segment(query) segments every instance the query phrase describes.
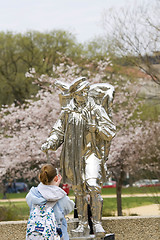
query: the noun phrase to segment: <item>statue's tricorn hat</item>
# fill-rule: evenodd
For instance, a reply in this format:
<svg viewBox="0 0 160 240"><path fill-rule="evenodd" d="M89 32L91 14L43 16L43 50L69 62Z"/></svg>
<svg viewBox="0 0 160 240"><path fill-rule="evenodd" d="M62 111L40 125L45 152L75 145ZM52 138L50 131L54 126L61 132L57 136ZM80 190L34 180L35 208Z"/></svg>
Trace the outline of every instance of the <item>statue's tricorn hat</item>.
<svg viewBox="0 0 160 240"><path fill-rule="evenodd" d="M66 93L64 94L70 93L68 94L79 92L88 87L89 86L89 82L85 80L87 79L84 77L80 77L74 80L69 84L65 82L59 81L55 81L55 86L59 88L64 92Z"/></svg>
<svg viewBox="0 0 160 240"><path fill-rule="evenodd" d="M79 92L88 87L89 87L89 82L85 80L87 79L84 77L80 77L76 79L71 83L71 84L69 88L69 92L71 93L75 93Z"/></svg>

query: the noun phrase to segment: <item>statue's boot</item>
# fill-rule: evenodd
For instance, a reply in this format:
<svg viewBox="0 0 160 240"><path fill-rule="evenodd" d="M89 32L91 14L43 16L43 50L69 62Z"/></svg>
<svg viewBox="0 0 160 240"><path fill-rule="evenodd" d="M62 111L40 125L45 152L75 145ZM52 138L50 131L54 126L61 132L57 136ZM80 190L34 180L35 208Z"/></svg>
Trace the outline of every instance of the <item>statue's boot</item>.
<svg viewBox="0 0 160 240"><path fill-rule="evenodd" d="M93 190L91 193L91 208L93 223L93 229L95 236L99 238L103 238L105 235L105 230L103 229L101 221L102 215L103 200L100 194L97 192Z"/></svg>
<svg viewBox="0 0 160 240"><path fill-rule="evenodd" d="M77 228L72 230L71 231L72 236L75 237L81 237L88 236L90 231L90 229L88 225L88 222L79 221L79 224Z"/></svg>
<svg viewBox="0 0 160 240"><path fill-rule="evenodd" d="M77 228L71 231L72 236L75 237L79 237L88 236L90 231L90 229L88 225L88 217L87 206L87 202L86 198L82 195L78 195L76 198L76 205L78 214L79 224Z"/></svg>
<svg viewBox="0 0 160 240"><path fill-rule="evenodd" d="M93 220L93 227L95 236L100 238L104 238L105 234L105 231L103 227L102 226L101 222L94 222Z"/></svg>

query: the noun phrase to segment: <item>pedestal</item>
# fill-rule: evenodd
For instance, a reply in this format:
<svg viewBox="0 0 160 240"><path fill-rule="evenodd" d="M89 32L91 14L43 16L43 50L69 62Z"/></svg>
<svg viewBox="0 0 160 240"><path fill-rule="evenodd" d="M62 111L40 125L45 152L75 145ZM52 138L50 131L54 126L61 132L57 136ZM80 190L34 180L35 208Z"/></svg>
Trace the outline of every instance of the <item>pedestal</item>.
<svg viewBox="0 0 160 240"><path fill-rule="evenodd" d="M115 234L111 233L112 234L107 234L105 235L104 240L115 240Z"/></svg>
<svg viewBox="0 0 160 240"><path fill-rule="evenodd" d="M86 237L71 237L70 240L94 240L92 239L96 240L94 239L99 240L115 240L115 235L113 234L106 234L104 238L96 238L95 235L90 235Z"/></svg>
<svg viewBox="0 0 160 240"><path fill-rule="evenodd" d="M78 225L78 217L77 219L75 218L71 219L69 219L67 223L68 223L68 227L69 237L70 240L115 240L115 235L113 233L107 234L106 234L104 238L100 238L100 237L98 238L94 235L93 234L91 235L75 237L76 236L72 236L71 231L71 230L76 228Z"/></svg>

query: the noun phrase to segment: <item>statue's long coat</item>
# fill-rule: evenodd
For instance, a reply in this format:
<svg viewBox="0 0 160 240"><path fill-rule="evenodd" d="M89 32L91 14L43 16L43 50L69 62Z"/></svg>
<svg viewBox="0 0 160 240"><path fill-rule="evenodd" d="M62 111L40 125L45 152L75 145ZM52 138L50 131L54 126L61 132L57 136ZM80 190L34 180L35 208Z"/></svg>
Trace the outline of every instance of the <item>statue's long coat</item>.
<svg viewBox="0 0 160 240"><path fill-rule="evenodd" d="M99 163L101 166L99 176L100 179L105 178L105 163L108 155L110 142L115 134L115 126L107 114L105 110L102 106L98 105L93 101L88 101L87 105L83 108L77 108L73 100L62 110L59 118L53 127L50 136L47 140L49 144L51 149L56 150L63 142L63 145L60 160L60 166L62 170L63 182L69 182L74 185L78 185L82 183L85 179L85 169L86 159L94 152L99 159ZM96 124L96 132L92 134L89 130L89 123Z"/></svg>

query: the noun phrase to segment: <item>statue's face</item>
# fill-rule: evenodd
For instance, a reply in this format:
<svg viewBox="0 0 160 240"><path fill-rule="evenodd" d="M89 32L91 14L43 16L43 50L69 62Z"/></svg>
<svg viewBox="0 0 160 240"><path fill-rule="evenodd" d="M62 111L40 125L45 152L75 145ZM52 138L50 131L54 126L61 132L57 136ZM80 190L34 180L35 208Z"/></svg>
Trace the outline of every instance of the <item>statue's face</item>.
<svg viewBox="0 0 160 240"><path fill-rule="evenodd" d="M75 94L74 98L77 104L79 105L83 105L87 102L88 94L88 89L84 89L84 90Z"/></svg>

